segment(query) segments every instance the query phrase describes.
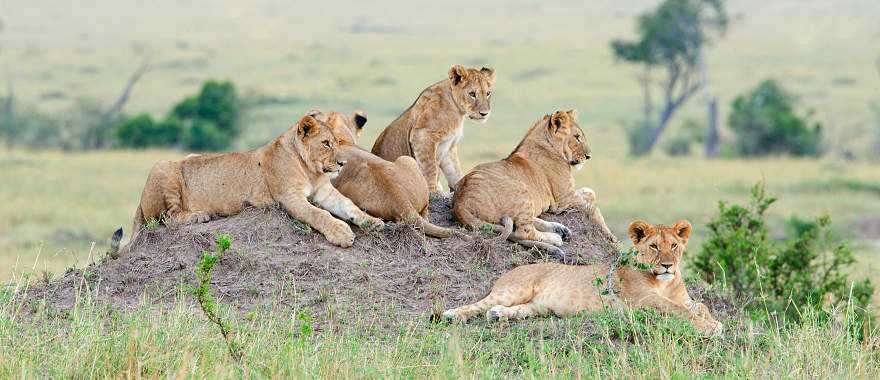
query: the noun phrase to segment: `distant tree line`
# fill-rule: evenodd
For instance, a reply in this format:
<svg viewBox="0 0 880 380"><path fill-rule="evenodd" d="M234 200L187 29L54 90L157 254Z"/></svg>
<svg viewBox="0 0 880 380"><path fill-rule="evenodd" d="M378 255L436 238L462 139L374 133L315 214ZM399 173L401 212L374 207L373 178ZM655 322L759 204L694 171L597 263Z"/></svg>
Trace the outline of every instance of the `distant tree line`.
<svg viewBox="0 0 880 380"><path fill-rule="evenodd" d="M11 80L7 84L7 95L0 104L0 137L8 148L19 146L35 148L59 148L63 150L91 150L118 147L137 149L159 147L180 148L193 151L214 151L228 149L240 133L240 115L241 103L234 85L228 81L206 81L197 94L186 98L176 104L165 118L157 120L146 112L130 117L121 112L135 83L148 69L143 65L130 79L121 96L107 110L94 99L77 99L68 109L51 116L33 107L23 107L16 103Z"/></svg>

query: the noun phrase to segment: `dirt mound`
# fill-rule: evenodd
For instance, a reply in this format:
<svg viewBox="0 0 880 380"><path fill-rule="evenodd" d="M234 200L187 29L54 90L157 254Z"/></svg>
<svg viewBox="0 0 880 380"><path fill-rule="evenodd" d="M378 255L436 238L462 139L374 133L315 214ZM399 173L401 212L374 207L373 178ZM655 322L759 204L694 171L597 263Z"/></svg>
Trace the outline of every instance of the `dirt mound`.
<svg viewBox="0 0 880 380"><path fill-rule="evenodd" d="M164 227L144 231L125 253L116 260L106 258L82 270L70 270L61 279L31 288L28 298L45 300L47 307L62 311L72 308L78 294L88 290L94 299L118 309L133 309L143 302L155 305L171 304L182 285L195 283L194 268L203 251L214 249L216 233L228 234L234 238L231 248L214 269L212 289L219 301L246 311L262 305L297 307L318 306L333 299L335 304L390 308L397 314L412 317L473 301L486 294L493 280L505 271L522 264L551 260L542 253L484 234L472 233L472 240L459 238L439 239L427 237L412 225L391 222L382 232L357 231L354 246L348 249L335 247L278 208L251 208L236 216L178 228ZM556 215L547 215L547 219L566 224L574 235L563 247L569 257L579 262L594 262L615 257L614 247L604 243L599 229L577 211ZM448 198L431 202L431 221L442 226L454 226Z"/></svg>

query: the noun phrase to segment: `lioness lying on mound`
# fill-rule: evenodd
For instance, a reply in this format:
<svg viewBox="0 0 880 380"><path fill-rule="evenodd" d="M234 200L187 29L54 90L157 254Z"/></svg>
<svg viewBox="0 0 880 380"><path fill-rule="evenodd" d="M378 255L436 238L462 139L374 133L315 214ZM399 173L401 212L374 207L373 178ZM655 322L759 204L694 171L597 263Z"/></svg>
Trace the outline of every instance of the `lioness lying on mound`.
<svg viewBox="0 0 880 380"><path fill-rule="evenodd" d="M442 316L449 320L465 321L484 312L489 320L516 319L551 314L562 316L572 315L585 310L597 311L619 301L632 308L648 307L689 320L699 330L709 335L721 334L724 325L715 320L706 306L691 299L682 280L680 262L691 232L691 224L681 220L671 227L660 225L653 226L643 221L634 221L629 228L629 234L638 253L635 261L652 266L648 271L625 266L617 268L614 273L618 299L613 297L604 299L600 295L611 269L610 264L602 264L575 266L552 263L533 264L518 267L502 275L494 284L488 296L476 303L445 311ZM596 286L596 279L602 279L602 286Z"/></svg>
<svg viewBox="0 0 880 380"><path fill-rule="evenodd" d="M356 204L360 209L373 216L392 221L414 221L426 235L441 238L449 237L454 234L454 230L437 226L431 223L427 219L429 197L427 184L419 170L418 165L412 157L401 156L391 163L355 145L367 120L366 114L362 112L346 115L336 112L323 113L319 111L313 111L309 114L327 123L333 130L339 141L338 158L346 163L339 176L333 179L332 183L337 190Z"/></svg>
<svg viewBox="0 0 880 380"><path fill-rule="evenodd" d="M294 126L266 145L253 151L215 154L191 155L181 161L162 161L154 165L149 174L134 221L133 231L136 235L148 220L157 219L176 224L206 222L213 216L226 216L240 213L246 205L261 206L277 202L293 217L302 221L319 231L333 244L344 247L352 246L354 237L348 224L334 215L360 226L384 227L383 221L366 214L335 189L330 182L338 173L345 163L337 158L338 142L329 126L311 116L305 116ZM320 207L311 204L309 198Z"/></svg>
<svg viewBox="0 0 880 380"><path fill-rule="evenodd" d="M463 135L463 124L465 117L482 123L487 120L491 111L490 97L495 80L495 70L491 68L468 69L456 64L449 70L448 78L433 85L422 91L416 101L384 130L375 142L371 152L386 160L393 161L402 156L410 156L415 158L427 183L430 192L435 193L440 191L438 170L442 170L450 189L454 190L462 175L458 154L458 145Z"/></svg>
<svg viewBox="0 0 880 380"><path fill-rule="evenodd" d="M544 212L558 213L571 208L580 209L589 215L592 221L601 227L609 240L615 241L614 236L607 227L597 206L595 192L587 188L575 189L571 166L580 167L591 155L583 132L576 122L576 111L570 110L546 115L531 127L522 141L505 160L478 165L461 180L453 198L453 213L461 223L476 230L487 224L494 225L497 231L503 230L496 224L501 223L505 234L512 240L521 244L545 249L558 258L564 258L564 252L558 248L570 234L570 230L562 224L545 221L537 217Z"/></svg>

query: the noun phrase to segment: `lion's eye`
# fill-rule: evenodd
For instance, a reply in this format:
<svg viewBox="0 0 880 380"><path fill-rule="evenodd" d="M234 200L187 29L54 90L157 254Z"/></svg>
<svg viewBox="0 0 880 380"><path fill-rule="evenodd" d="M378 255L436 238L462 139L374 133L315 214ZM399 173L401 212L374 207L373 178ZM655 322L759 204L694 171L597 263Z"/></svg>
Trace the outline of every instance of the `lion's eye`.
<svg viewBox="0 0 880 380"><path fill-rule="evenodd" d="M678 248L678 247L677 243L673 243L671 247L674 250Z"/></svg>
<svg viewBox="0 0 880 380"><path fill-rule="evenodd" d="M475 99L476 97L476 92L474 91L470 91L469 94L470 97Z"/></svg>
<svg viewBox="0 0 880 380"><path fill-rule="evenodd" d="M326 148L331 148L331 145L329 141L328 140L324 140L323 142L323 146Z"/></svg>
<svg viewBox="0 0 880 380"><path fill-rule="evenodd" d="M657 251L659 250L658 246L655 244L651 244L650 247L652 250Z"/></svg>
<svg viewBox="0 0 880 380"><path fill-rule="evenodd" d="M575 135L576 141L580 142L581 141L581 137L580 135L576 135L576 137Z"/></svg>
<svg viewBox="0 0 880 380"><path fill-rule="evenodd" d="M487 98L491 96L492 92L490 91L489 90L486 94L486 96Z"/></svg>

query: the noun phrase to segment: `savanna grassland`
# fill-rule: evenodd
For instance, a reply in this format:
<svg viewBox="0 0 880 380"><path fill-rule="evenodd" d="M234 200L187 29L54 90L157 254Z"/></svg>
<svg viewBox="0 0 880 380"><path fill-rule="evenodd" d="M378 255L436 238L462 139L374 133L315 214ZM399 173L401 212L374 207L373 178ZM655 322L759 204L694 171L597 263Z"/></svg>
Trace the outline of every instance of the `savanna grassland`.
<svg viewBox="0 0 880 380"><path fill-rule="evenodd" d="M379 131L405 109L425 86L444 78L450 64L491 65L498 70L491 117L485 125L466 123L462 155L464 169L507 155L533 120L556 109L576 108L594 154L586 167L575 175L578 184L596 189L608 225L621 237L634 217L665 224L687 217L696 227L690 250L697 251L719 200L744 201L753 183L765 179L769 192L781 199L770 211L771 231L782 235L787 218L831 214L837 235L850 241L860 262L853 276L880 279L880 166L864 159L875 134L870 105L880 101L880 76L874 62L880 52L880 4L875 1L733 1L728 5L734 17L729 32L708 50L712 90L720 97L722 124L732 98L772 76L799 96L802 114L811 109L825 127L827 152L822 159L703 159L698 149L689 157L669 157L659 150L645 159L628 157L624 127L642 112L636 69L613 60L609 40L633 35L633 18L654 1L532 2L521 1L361 2L324 1L317 3L206 1L95 1L74 5L19 0L0 3L0 60L19 104L61 115L80 97L111 104L133 70L146 59L154 68L139 82L124 110L164 115L172 104L195 92L205 79L232 79L247 103L237 148L248 149L264 144L310 109L367 111L370 117L361 145L369 147ZM296 316L258 313L242 319L240 332L252 376L388 377L553 376L675 377L690 374L741 377L876 377L880 363L875 341L859 342L833 326L808 323L789 332L743 322L725 340L703 340L675 322L637 315L591 315L568 320L551 319L519 324L440 327L416 321L393 332L346 324L342 317L312 334ZM187 152L161 150L82 152L40 151L17 148L0 150L0 278L5 282L26 273L58 274L71 266L81 267L104 254L108 236L120 225L128 229L147 171L156 160L182 158ZM240 375L213 327L183 307L159 313L149 308L135 313L114 313L86 301L65 319L39 315L24 329L13 296L2 293L6 309L0 315L0 377L84 377L99 376L200 377ZM666 136L677 134L684 119L703 120L703 105L698 95L676 118Z"/></svg>

